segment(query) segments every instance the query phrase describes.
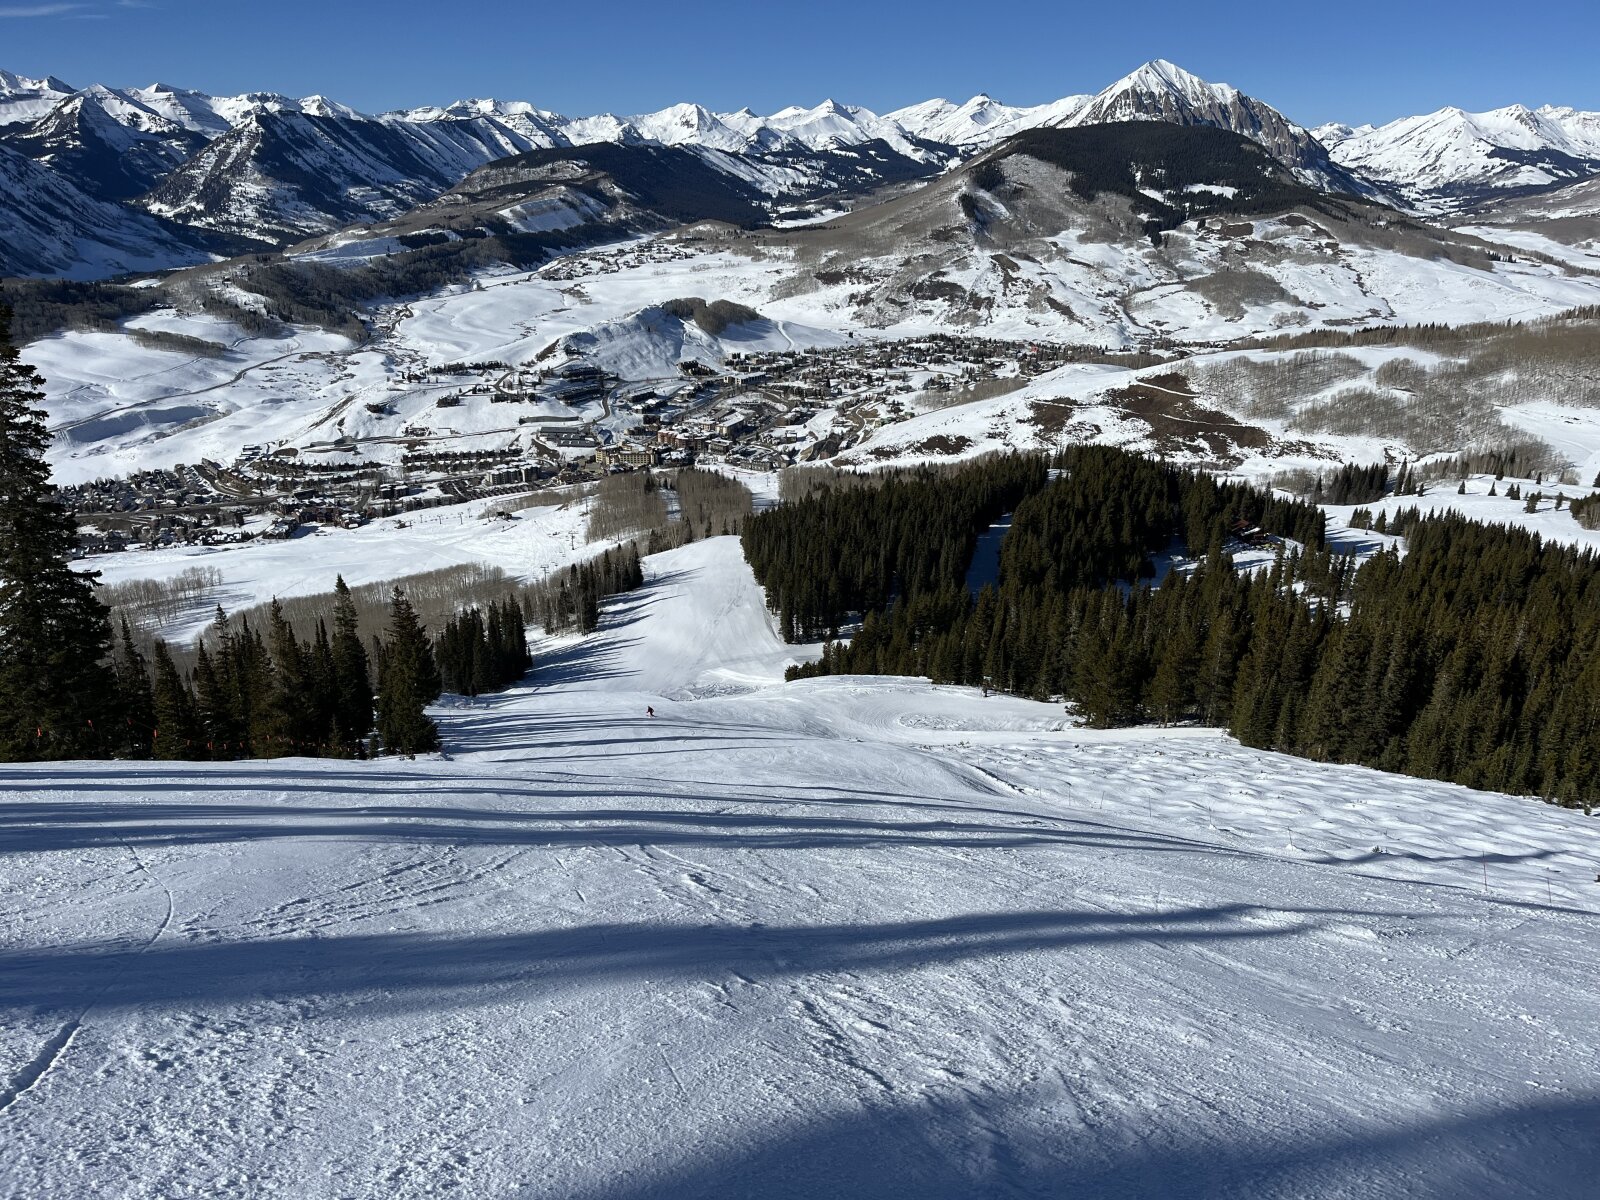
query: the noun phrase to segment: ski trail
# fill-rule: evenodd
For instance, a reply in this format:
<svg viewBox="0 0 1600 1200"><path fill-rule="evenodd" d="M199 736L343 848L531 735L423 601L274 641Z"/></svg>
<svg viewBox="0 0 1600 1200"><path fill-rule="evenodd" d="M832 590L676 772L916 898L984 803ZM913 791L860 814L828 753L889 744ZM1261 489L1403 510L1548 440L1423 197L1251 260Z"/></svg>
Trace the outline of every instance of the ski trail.
<svg viewBox="0 0 1600 1200"><path fill-rule="evenodd" d="M15 1075L0 1094L0 1116L4 1116L14 1104L35 1087L66 1053L81 1026L82 1020L89 1010L85 1009L79 1016L70 1021L52 1036L38 1054Z"/></svg>
<svg viewBox="0 0 1600 1200"><path fill-rule="evenodd" d="M131 959L112 979L106 982L83 1009L56 1032L33 1059L14 1075L0 1092L0 1116L4 1116L24 1096L40 1083L66 1056L83 1023L104 997L126 974L132 965ZM145 954L169 929L174 918L175 904L172 892L162 879L151 870L133 846L124 839L118 838L134 860L138 870L160 887L166 901L165 912L156 930L139 949L135 957Z"/></svg>
<svg viewBox="0 0 1600 1200"><path fill-rule="evenodd" d="M175 905L173 894L162 878L151 870L133 845L124 839L118 838L134 860L140 872L157 885L164 894L166 902L166 911L158 928L140 950L141 954L149 950L165 933L170 926L174 917Z"/></svg>

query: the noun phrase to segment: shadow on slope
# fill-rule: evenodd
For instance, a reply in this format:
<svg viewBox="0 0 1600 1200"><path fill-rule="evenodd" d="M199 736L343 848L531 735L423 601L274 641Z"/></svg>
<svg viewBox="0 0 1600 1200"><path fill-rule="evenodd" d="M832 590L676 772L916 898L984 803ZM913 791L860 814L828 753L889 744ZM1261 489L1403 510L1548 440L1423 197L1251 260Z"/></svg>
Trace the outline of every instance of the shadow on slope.
<svg viewBox="0 0 1600 1200"><path fill-rule="evenodd" d="M581 796L559 791L524 792L530 799L563 801L565 808L519 810L397 804L353 807L158 803L150 804L19 802L0 806L0 841L6 854L83 849L102 846L152 847L244 843L305 838L389 844L427 844L575 848L645 846L716 847L756 850L923 846L950 849L1059 845L1219 854L1230 852L1168 835L1122 830L1081 821L1049 821L1020 814L918 802L915 797L758 795L732 791L717 798L722 804L765 806L765 812L613 807L618 801L671 799L660 791L623 791L607 786L593 794L606 806L572 806ZM872 812L874 816L797 814L793 808L822 804ZM125 790L126 784L101 783L89 786L111 791ZM512 798L520 793L510 785L490 794ZM370 796L370 783L347 791Z"/></svg>
<svg viewBox="0 0 1600 1200"><path fill-rule="evenodd" d="M573 988L734 978L774 981L805 976L907 971L1011 955L1148 941L1162 946L1275 939L1317 930L1324 910L1273 909L1275 919L1288 915L1295 923L1264 926L1247 919L1260 910L1251 905L1234 904L1153 912L1019 911L884 923L786 926L658 923L597 923L519 933L472 935L389 934L300 937L227 942L159 942L144 949L121 941L0 953L0 1010L75 1011L104 988L97 1009L134 1009L155 1005L238 1004L325 996L376 1011L433 1011L489 1003L539 999Z"/></svg>
<svg viewBox="0 0 1600 1200"><path fill-rule="evenodd" d="M608 1183L573 1200L718 1200L733 1195L782 1200L827 1196L833 1200L975 1200L982 1197L1071 1197L1086 1200L1307 1200L1405 1197L1409 1200L1577 1200L1600 1178L1600 1152L1592 1135L1600 1120L1600 1097L1590 1094L1380 1124L1335 1110L1310 1134L1286 1124L1251 1126L1246 1113L1210 1104L1152 1113L1141 1127L1093 1122L1050 1127L1040 1107L1061 1096L970 1096L870 1105L721 1156L703 1153L699 1164ZM1257 1109L1266 1097L1244 1098Z"/></svg>

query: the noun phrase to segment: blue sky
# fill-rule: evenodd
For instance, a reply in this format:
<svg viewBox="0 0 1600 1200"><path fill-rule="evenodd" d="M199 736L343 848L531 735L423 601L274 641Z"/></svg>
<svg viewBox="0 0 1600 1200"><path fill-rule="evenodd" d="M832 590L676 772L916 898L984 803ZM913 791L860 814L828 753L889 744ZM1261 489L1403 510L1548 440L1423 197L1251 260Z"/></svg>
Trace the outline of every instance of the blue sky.
<svg viewBox="0 0 1600 1200"><path fill-rule="evenodd" d="M1477 110L1517 102L1600 109L1600 2L1551 0L1538 4L1348 0L1338 5L1147 3L939 0L888 4L864 0L656 0L514 0L443 4L433 0L0 0L0 67L24 74L55 74L76 85L165 82L217 93L265 90L301 95L319 92L369 112L491 94L569 113L646 111L691 98L714 108L772 108L833 98L883 111L937 95L961 100L980 91L1019 105L1097 89L1146 60L1165 57L1208 79L1232 83L1304 123L1382 121L1451 104Z"/></svg>

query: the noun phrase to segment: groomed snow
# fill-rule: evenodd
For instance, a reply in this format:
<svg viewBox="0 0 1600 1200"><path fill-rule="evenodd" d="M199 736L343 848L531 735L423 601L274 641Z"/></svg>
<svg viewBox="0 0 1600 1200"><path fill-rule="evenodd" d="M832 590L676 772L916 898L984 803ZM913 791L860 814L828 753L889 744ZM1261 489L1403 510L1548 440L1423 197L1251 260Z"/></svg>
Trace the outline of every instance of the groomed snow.
<svg viewBox="0 0 1600 1200"><path fill-rule="evenodd" d="M648 560L648 586L611 604L599 635L542 644L531 685L440 713L450 757L373 763L66 764L1 767L0 1195L668 1198L672 1197L1580 1197L1600 1174L1592 1133L1600 1108L1593 988L1600 935L1590 822L1536 802L1247 751L1215 733L1071 729L1059 708L894 678L778 682L797 649L778 643L735 541L717 538Z"/></svg>

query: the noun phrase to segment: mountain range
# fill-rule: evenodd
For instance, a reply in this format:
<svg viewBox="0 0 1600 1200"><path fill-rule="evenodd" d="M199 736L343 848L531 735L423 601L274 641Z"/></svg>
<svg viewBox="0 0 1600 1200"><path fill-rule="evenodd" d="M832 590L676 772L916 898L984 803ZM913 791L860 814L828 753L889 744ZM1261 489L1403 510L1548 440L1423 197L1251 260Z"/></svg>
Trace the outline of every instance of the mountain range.
<svg viewBox="0 0 1600 1200"><path fill-rule="evenodd" d="M605 145L680 149L777 211L797 203L863 195L887 185L932 178L1025 131L1144 121L1230 130L1257 142L1307 186L1430 214L1464 213L1493 201L1545 191L1600 174L1600 113L1514 107L1475 115L1453 108L1375 128L1326 125L1308 131L1262 101L1157 59L1096 93L1020 108L980 95L960 105L940 98L881 114L830 100L764 115L681 104L648 114L569 117L524 102L478 99L369 116L322 96L294 98L267 92L221 97L161 84L140 88L72 87L59 79L0 74L0 274L90 277L192 263L199 257L281 248L344 228L397 220L445 195L480 168L522 154Z"/></svg>

